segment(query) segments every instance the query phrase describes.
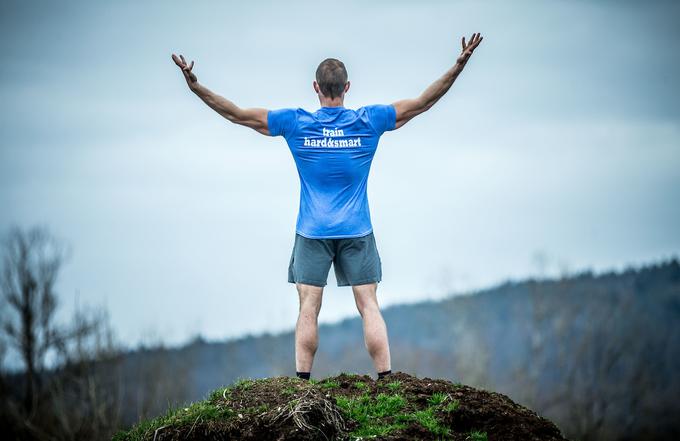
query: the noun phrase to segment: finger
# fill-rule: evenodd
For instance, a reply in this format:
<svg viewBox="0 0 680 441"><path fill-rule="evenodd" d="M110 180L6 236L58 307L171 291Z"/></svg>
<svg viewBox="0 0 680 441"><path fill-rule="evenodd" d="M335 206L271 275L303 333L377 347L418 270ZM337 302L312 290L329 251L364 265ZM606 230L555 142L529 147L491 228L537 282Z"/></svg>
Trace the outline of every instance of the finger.
<svg viewBox="0 0 680 441"><path fill-rule="evenodd" d="M463 35L462 40L462 48L464 51L466 46L465 43L465 38Z"/></svg>
<svg viewBox="0 0 680 441"><path fill-rule="evenodd" d="M477 38L475 42L474 47L477 47L478 46L480 41L481 41L481 38L478 33L477 36Z"/></svg>
<svg viewBox="0 0 680 441"><path fill-rule="evenodd" d="M181 59L184 65L186 65L186 61L183 56L183 55L180 54Z"/></svg>
<svg viewBox="0 0 680 441"><path fill-rule="evenodd" d="M172 58L175 63L179 66L181 66L181 62L179 58L174 54L172 54Z"/></svg>
<svg viewBox="0 0 680 441"><path fill-rule="evenodd" d="M191 70L192 69L194 65L194 62L193 59L189 68L190 72Z"/></svg>

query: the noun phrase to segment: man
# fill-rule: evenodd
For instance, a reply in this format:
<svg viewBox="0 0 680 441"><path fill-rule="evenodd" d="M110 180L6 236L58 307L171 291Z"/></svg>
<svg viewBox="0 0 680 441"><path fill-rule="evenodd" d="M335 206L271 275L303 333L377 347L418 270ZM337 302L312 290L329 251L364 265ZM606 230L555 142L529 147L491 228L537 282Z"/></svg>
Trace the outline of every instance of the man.
<svg viewBox="0 0 680 441"><path fill-rule="evenodd" d="M449 89L483 38L476 32L467 44L462 37L462 51L455 64L439 79L430 85L418 98L401 100L388 105L370 105L354 110L343 107L344 97L350 86L344 64L337 59L327 58L318 66L313 86L322 107L313 113L297 108L270 110L262 108L240 108L232 102L201 85L192 71L195 62L188 65L183 56L172 55L174 62L180 67L190 89L208 105L229 121L249 127L265 135L285 137L296 163L301 185L301 193L294 245L288 269L288 282L296 284L300 302L295 334L296 375L309 380L314 357L318 347L318 316L330 266L333 264L338 286L351 286L356 304L363 321L365 344L380 380L392 372L386 326L377 301L376 290L382 276L382 269L371 222L366 190L370 166L381 135L386 131L395 130L434 105Z"/></svg>

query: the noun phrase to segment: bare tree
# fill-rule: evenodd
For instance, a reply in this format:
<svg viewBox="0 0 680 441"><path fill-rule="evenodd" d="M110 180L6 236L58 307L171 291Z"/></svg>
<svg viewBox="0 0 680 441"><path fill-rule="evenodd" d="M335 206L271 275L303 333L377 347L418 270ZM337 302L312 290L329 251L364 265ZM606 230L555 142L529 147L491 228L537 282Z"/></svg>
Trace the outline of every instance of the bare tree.
<svg viewBox="0 0 680 441"><path fill-rule="evenodd" d="M2 273L0 277L0 288L8 306L13 310L14 314L7 314L4 318L3 328L9 339L9 343L19 351L25 368L25 381L24 404L26 412L30 414L35 407L36 391L47 353L57 342L60 337L59 332L53 321L57 302L54 290L57 274L65 257L63 249L48 233L44 227L36 227L25 233L17 227L12 227L6 239Z"/></svg>
<svg viewBox="0 0 680 441"><path fill-rule="evenodd" d="M3 304L1 320L3 334L1 339L18 352L23 365L23 397L14 404L15 395L7 391L0 374L0 385L3 393L2 420L12 426L18 439L108 439L119 423L120 405L120 346L116 343L105 311L87 311L77 306L71 321L65 325L56 322L58 299L55 287L59 271L68 254L65 247L51 235L45 227L34 227L26 231L16 226L10 229L3 242L2 269L0 276L0 292Z"/></svg>
<svg viewBox="0 0 680 441"><path fill-rule="evenodd" d="M47 386L51 403L52 427L65 439L108 439L121 421L122 373L121 350L113 335L106 310L88 310L77 306L74 313L68 337L60 340L57 349L57 365Z"/></svg>
<svg viewBox="0 0 680 441"><path fill-rule="evenodd" d="M545 292L532 318L535 332L542 332L541 344L531 347L531 362L536 369L527 369L525 375L518 375L517 389L527 389L525 399L530 402L532 408L564 427L568 437L585 441L619 439L641 428L640 414L658 412L656 423L661 424L666 417L663 410L656 412L658 407L673 400L665 400L664 390L668 381L663 372L669 371L664 350L672 340L672 329L662 320L655 324L645 302L663 302L664 292L655 293L653 300L637 291L635 279L619 285L591 284L579 289L577 279L563 277ZM543 371L560 377L557 385L540 376Z"/></svg>
<svg viewBox="0 0 680 441"><path fill-rule="evenodd" d="M616 295L601 295L602 299L593 303L592 307L581 316L584 321L597 324L581 328L574 336L574 351L570 354L572 363L565 363L566 370L564 398L569 404L569 416L574 436L585 441L615 439L625 433L624 427L629 423L617 418L623 408L628 412L637 413L640 404L655 387L655 368L649 362L648 349L659 342L648 334L646 338L641 338L651 325L641 313L634 292L627 290ZM657 336L664 340L668 337L664 334Z"/></svg>

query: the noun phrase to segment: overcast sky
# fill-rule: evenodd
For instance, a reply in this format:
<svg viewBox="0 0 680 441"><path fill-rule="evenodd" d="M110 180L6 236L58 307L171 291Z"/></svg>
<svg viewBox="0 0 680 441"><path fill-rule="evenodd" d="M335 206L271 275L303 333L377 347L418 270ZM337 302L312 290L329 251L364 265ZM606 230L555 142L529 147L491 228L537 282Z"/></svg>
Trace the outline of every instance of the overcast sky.
<svg viewBox="0 0 680 441"><path fill-rule="evenodd" d="M198 333L212 339L293 328L297 315L297 292L286 280L299 202L299 179L285 139L268 137L222 118L191 93L170 55L174 52L195 61L194 71L203 85L244 107L317 109L320 105L311 85L316 67L327 56L345 62L351 84L344 106L351 108L415 97L453 65L459 53L461 37L480 31L484 39L451 89L431 110L381 138L369 177L368 194L374 231L384 270L377 294L382 305L435 299L539 274L538 254L546 256L545 275L591 268L596 272L655 262L678 255L680 241L680 5L676 2L575 1L259 2L61 2L3 1L0 5L0 103L0 227L45 225L74 250L61 273L58 285L65 317L75 301L107 307L120 338L128 344L156 338L177 344ZM330 322L357 314L350 288L338 288L331 268L319 321Z"/></svg>

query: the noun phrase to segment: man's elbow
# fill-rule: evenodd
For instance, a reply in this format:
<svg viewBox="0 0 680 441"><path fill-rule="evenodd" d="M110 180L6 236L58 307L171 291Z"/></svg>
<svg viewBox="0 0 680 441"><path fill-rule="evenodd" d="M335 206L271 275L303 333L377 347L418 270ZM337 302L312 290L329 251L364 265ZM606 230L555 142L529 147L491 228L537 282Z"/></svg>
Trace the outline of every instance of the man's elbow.
<svg viewBox="0 0 680 441"><path fill-rule="evenodd" d="M429 98L420 97L417 99L418 103L417 110L417 114L423 113L424 112L428 110L436 103L437 99L433 99Z"/></svg>
<svg viewBox="0 0 680 441"><path fill-rule="evenodd" d="M232 122L239 125L250 128L260 133L265 135L269 135L268 123L260 118L249 117L248 115L233 115L227 118Z"/></svg>
<svg viewBox="0 0 680 441"><path fill-rule="evenodd" d="M435 103L431 103L419 96L418 98L405 100L395 103L395 107L397 115L395 129L400 127L413 118L429 109Z"/></svg>
<svg viewBox="0 0 680 441"><path fill-rule="evenodd" d="M229 108L223 107L221 113L226 119L235 124L251 127L259 122L245 109L242 109L236 106L230 106Z"/></svg>

